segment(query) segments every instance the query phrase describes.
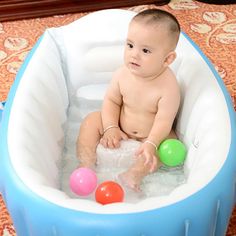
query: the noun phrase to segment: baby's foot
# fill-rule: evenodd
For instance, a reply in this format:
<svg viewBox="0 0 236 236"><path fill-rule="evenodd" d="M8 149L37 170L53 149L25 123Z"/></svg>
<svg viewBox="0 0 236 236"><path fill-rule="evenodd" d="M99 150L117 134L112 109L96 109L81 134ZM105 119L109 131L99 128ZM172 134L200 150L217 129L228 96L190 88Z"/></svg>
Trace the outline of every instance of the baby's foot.
<svg viewBox="0 0 236 236"><path fill-rule="evenodd" d="M118 177L118 179L124 187L129 187L127 188L131 189L136 192L141 192L140 186L141 182L141 178L130 171L126 171L128 172L121 173Z"/></svg>

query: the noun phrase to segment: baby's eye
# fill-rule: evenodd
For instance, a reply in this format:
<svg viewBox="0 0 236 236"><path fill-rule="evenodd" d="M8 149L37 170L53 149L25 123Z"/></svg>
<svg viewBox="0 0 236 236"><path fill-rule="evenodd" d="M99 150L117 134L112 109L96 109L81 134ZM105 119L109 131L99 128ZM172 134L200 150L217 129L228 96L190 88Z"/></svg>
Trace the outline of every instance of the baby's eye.
<svg viewBox="0 0 236 236"><path fill-rule="evenodd" d="M145 48L144 47L143 52L146 54L151 53L151 51Z"/></svg>
<svg viewBox="0 0 236 236"><path fill-rule="evenodd" d="M133 48L133 44L129 43L127 43L127 47L131 49Z"/></svg>

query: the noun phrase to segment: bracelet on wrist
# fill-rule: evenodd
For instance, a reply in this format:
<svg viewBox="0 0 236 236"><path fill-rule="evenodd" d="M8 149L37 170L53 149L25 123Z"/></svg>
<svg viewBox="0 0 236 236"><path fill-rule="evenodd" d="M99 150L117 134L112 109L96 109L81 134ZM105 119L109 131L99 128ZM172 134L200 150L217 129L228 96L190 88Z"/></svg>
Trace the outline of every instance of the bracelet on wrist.
<svg viewBox="0 0 236 236"><path fill-rule="evenodd" d="M157 145L153 142L149 140L145 140L147 141L144 141L144 143L148 143L152 145L155 149L156 151L158 149Z"/></svg>
<svg viewBox="0 0 236 236"><path fill-rule="evenodd" d="M115 128L119 128L119 126L117 125L111 125L107 127L103 130L103 134L110 129Z"/></svg>

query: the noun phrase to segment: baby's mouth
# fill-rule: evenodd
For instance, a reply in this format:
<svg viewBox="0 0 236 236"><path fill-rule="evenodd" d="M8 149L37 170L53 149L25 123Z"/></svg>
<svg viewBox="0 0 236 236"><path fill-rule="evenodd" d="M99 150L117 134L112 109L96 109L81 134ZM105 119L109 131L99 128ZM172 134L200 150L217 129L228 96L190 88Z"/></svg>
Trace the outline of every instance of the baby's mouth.
<svg viewBox="0 0 236 236"><path fill-rule="evenodd" d="M138 67L140 67L140 65L134 62L129 63L133 66Z"/></svg>

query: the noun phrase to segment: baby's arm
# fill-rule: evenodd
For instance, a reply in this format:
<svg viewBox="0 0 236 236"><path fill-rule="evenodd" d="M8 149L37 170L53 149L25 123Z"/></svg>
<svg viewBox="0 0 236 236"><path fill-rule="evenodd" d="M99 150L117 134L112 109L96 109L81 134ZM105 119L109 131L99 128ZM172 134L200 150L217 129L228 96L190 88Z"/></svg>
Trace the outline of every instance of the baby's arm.
<svg viewBox="0 0 236 236"><path fill-rule="evenodd" d="M155 117L151 130L147 138L148 141L143 143L137 153L137 155L143 154L147 164L148 162L151 166L150 170L151 172L155 169L161 164L157 162L156 154L155 156L156 151L155 144L158 148L160 144L171 132L174 120L178 111L180 103L180 92L178 84L173 79L171 83L167 83L159 100L157 104L158 110Z"/></svg>
<svg viewBox="0 0 236 236"><path fill-rule="evenodd" d="M178 111L179 106L180 102L180 92L178 87L174 86L170 86L162 95L162 96L158 102L158 111L156 114L151 131L150 132L147 139L151 141L156 144L157 148L163 140L170 134L173 124L175 118Z"/></svg>
<svg viewBox="0 0 236 236"><path fill-rule="evenodd" d="M127 139L127 135L123 132L121 131L119 127L119 123L120 111L122 103L122 96L120 92L119 83L119 79L122 73L122 69L119 69L119 70L115 72L107 90L103 103L101 115L102 115L102 120L104 131L103 137L101 138L100 143L105 147L111 148L115 148L119 147L121 138L122 139Z"/></svg>

